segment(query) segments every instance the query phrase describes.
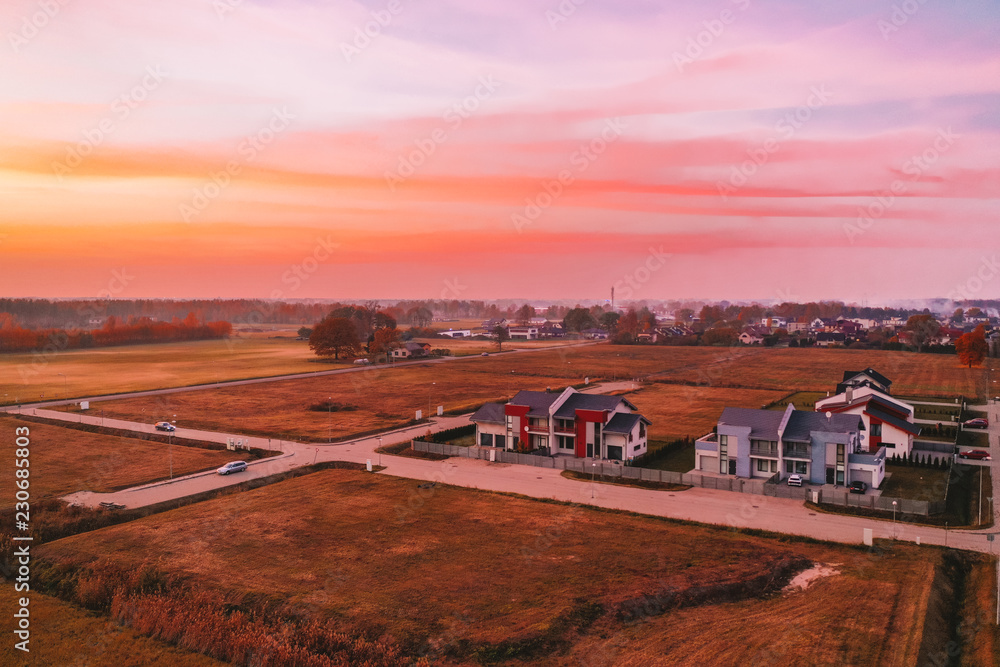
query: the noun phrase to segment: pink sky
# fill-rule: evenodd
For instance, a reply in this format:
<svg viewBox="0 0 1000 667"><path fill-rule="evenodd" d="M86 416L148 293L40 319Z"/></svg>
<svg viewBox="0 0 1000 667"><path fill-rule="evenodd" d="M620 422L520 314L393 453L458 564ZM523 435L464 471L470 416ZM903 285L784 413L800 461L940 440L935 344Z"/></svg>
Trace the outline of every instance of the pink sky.
<svg viewBox="0 0 1000 667"><path fill-rule="evenodd" d="M558 12L572 3L506 2L484 7L444 1L335 3L217 0L64 2L45 15L35 1L10 0L0 12L6 43L0 47L0 202L0 296L95 297L114 287L119 297L450 298L604 299L611 285L628 285L633 298L821 299L881 301L948 295L971 280L997 248L1000 181L1000 11L991 1L915 3L907 15L893 2L856 1L807 7L795 2L582 3L567 17ZM1000 298L1000 273L969 296Z"/></svg>

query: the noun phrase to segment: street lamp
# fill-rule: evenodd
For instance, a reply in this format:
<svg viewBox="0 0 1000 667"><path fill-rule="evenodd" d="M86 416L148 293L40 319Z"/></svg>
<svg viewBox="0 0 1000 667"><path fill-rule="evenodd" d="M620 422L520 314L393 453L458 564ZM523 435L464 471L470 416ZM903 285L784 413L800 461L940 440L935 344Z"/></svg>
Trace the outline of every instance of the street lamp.
<svg viewBox="0 0 1000 667"><path fill-rule="evenodd" d="M170 475L170 479L172 479L172 438L174 433L174 429L169 432L168 443L169 457ZM172 422L171 422L176 430L176 415L174 413Z"/></svg>
<svg viewBox="0 0 1000 667"><path fill-rule="evenodd" d="M896 539L896 515L897 501L893 499L892 503L893 509L893 539Z"/></svg>
<svg viewBox="0 0 1000 667"><path fill-rule="evenodd" d="M431 396L433 389L434 385L436 385L436 382L432 382L428 392L428 408L427 415L428 421L431 417Z"/></svg>
<svg viewBox="0 0 1000 667"><path fill-rule="evenodd" d="M328 426L329 430L328 435L328 442L332 444L332 395L328 399Z"/></svg>
<svg viewBox="0 0 1000 667"><path fill-rule="evenodd" d="M592 462L592 499L596 498L595 497L595 482L596 466L596 462Z"/></svg>
<svg viewBox="0 0 1000 667"><path fill-rule="evenodd" d="M379 446L377 451L378 453L378 465L381 466L381 454L382 440L382 436L378 437Z"/></svg>

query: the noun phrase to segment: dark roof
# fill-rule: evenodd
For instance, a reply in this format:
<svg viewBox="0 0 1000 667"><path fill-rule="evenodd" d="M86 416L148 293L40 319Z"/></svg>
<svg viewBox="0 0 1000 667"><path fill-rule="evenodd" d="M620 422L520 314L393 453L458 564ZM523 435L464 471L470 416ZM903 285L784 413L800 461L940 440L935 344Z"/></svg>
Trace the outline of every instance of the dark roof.
<svg viewBox="0 0 1000 667"><path fill-rule="evenodd" d="M619 412L614 414L603 429L603 433L613 433L626 434L630 433L638 422L642 421L649 425L651 422L640 414L634 413L623 413Z"/></svg>
<svg viewBox="0 0 1000 667"><path fill-rule="evenodd" d="M845 341L845 334L841 332L822 332L817 334L817 341Z"/></svg>
<svg viewBox="0 0 1000 667"><path fill-rule="evenodd" d="M480 407L471 417L471 421L475 422L494 423L505 424L505 419L504 404L496 403L487 403Z"/></svg>
<svg viewBox="0 0 1000 667"><path fill-rule="evenodd" d="M602 411L613 411L623 402L632 410L637 409L629 401L620 396L613 396L578 393L570 395L564 403L559 407L554 416L558 418L570 419L575 417L575 411L579 409Z"/></svg>
<svg viewBox="0 0 1000 667"><path fill-rule="evenodd" d="M802 442L808 441L812 432L824 432L845 433L858 432L864 429L860 415L833 413L828 419L824 413L794 410L784 432L784 439Z"/></svg>
<svg viewBox="0 0 1000 667"><path fill-rule="evenodd" d="M877 382L887 387L892 384L892 381L880 373L871 368L867 368L861 371L845 371L842 382L845 383L859 375L866 375L873 379Z"/></svg>
<svg viewBox="0 0 1000 667"><path fill-rule="evenodd" d="M812 431L848 433L861 430L863 423L859 415L833 414L829 420L824 414L816 412L793 410L783 433L784 439L795 441L808 441ZM720 424L751 427L750 439L777 440L777 432L785 413L779 411L730 407L726 407L720 418Z"/></svg>
<svg viewBox="0 0 1000 667"><path fill-rule="evenodd" d="M529 416L547 416L549 407L559 396L559 394L545 392L521 390L510 400L509 405L528 406L530 409L528 413Z"/></svg>
<svg viewBox="0 0 1000 667"><path fill-rule="evenodd" d="M891 425L912 435L919 435L921 428L917 425L909 422L876 407L869 406L866 411L869 415Z"/></svg>
<svg viewBox="0 0 1000 667"><path fill-rule="evenodd" d="M777 430L783 417L783 413L778 411L732 407L725 407L718 423L722 424L751 427L750 437L756 439L777 440Z"/></svg>

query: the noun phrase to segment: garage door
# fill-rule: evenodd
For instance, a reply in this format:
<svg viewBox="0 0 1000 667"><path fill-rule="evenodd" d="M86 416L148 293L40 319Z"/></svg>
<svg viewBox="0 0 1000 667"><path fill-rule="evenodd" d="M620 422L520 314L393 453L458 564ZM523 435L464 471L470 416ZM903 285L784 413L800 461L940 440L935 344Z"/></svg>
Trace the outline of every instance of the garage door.
<svg viewBox="0 0 1000 667"><path fill-rule="evenodd" d="M852 481L861 481L865 483L870 487L874 486L873 480L874 472L866 470L856 470L852 472Z"/></svg>
<svg viewBox="0 0 1000 667"><path fill-rule="evenodd" d="M700 470L710 472L719 473L719 461L718 457L712 456L701 456L700 459L701 463Z"/></svg>

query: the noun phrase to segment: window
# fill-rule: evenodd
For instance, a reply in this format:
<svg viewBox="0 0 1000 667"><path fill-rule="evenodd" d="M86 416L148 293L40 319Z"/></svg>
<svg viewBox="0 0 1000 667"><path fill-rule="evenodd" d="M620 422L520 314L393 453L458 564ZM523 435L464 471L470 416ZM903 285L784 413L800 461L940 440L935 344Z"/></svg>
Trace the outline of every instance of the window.
<svg viewBox="0 0 1000 667"><path fill-rule="evenodd" d="M871 423L870 435L873 437L880 437L882 433L882 423Z"/></svg>
<svg viewBox="0 0 1000 667"><path fill-rule="evenodd" d="M646 437L646 427L645 423L640 420L639 435L640 439Z"/></svg>
<svg viewBox="0 0 1000 667"><path fill-rule="evenodd" d="M789 474L790 474L794 472L794 466L792 461L786 461L785 464L785 472Z"/></svg>
<svg viewBox="0 0 1000 667"><path fill-rule="evenodd" d="M493 435L485 433L480 433L480 445L486 447L492 446L493 440Z"/></svg>
<svg viewBox="0 0 1000 667"><path fill-rule="evenodd" d="M558 448L561 450L574 450L574 442L573 438L566 436L558 436Z"/></svg>
<svg viewBox="0 0 1000 667"><path fill-rule="evenodd" d="M757 472L768 472L768 461L764 459L757 459Z"/></svg>
<svg viewBox="0 0 1000 667"><path fill-rule="evenodd" d="M774 473L778 472L778 462L773 460L772 460L770 461L769 462L769 472Z"/></svg>
<svg viewBox="0 0 1000 667"><path fill-rule="evenodd" d="M720 474L728 474L728 436L724 435L718 435L719 445L720 467Z"/></svg>
<svg viewBox="0 0 1000 667"><path fill-rule="evenodd" d="M807 467L808 469L808 464L805 462L794 462L794 473L802 475L808 474Z"/></svg>
<svg viewBox="0 0 1000 667"><path fill-rule="evenodd" d="M555 424L555 429L563 431L573 431L574 424L573 420L561 419L556 419Z"/></svg>

